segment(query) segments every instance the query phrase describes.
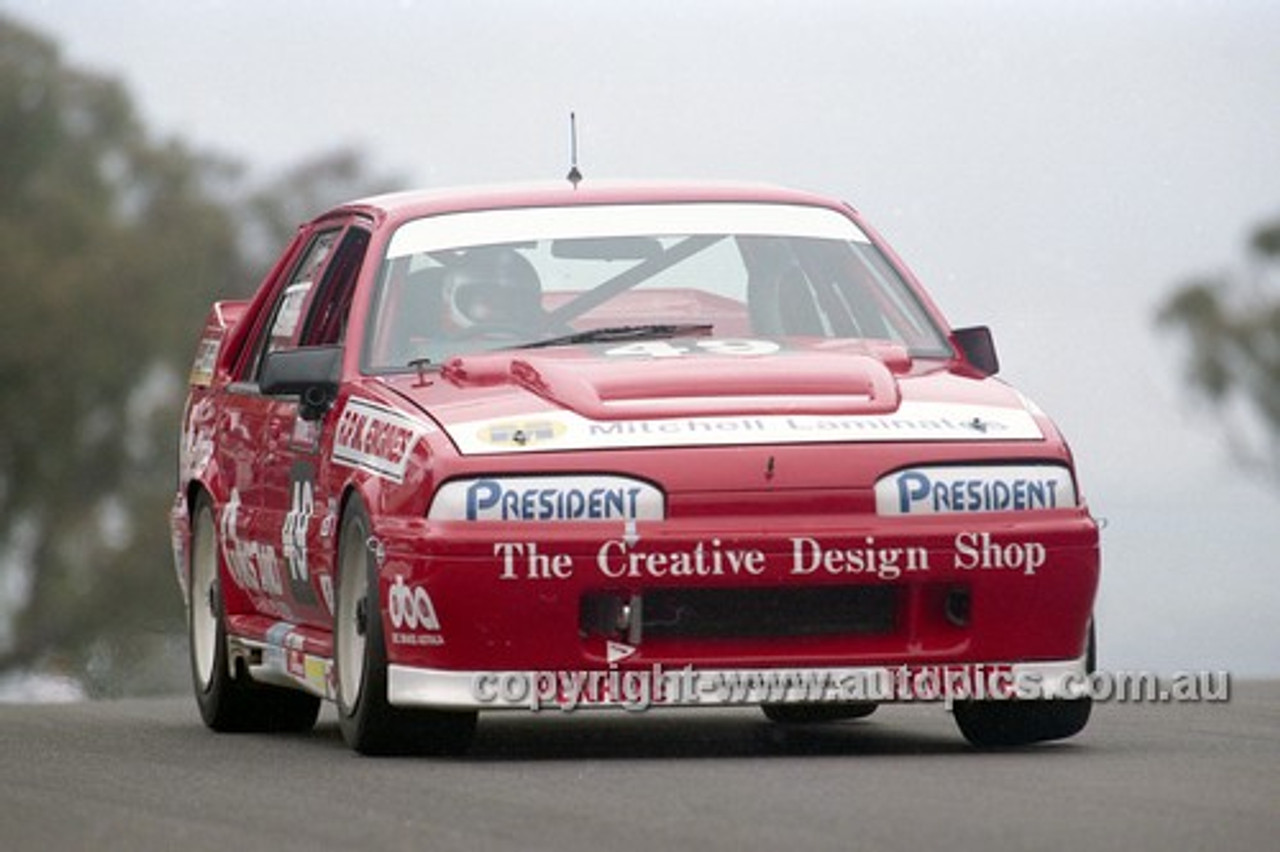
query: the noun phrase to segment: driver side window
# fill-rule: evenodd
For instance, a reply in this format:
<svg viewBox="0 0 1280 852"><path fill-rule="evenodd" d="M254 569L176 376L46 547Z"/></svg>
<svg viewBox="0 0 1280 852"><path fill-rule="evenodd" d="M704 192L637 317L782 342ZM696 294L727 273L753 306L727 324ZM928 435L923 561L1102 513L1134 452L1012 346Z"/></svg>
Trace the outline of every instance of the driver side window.
<svg viewBox="0 0 1280 852"><path fill-rule="evenodd" d="M303 312L314 287L341 233L341 228L319 233L314 237L287 284L280 293L273 308L272 318L266 335L258 348L252 368L248 375L256 379L265 355L295 345Z"/></svg>

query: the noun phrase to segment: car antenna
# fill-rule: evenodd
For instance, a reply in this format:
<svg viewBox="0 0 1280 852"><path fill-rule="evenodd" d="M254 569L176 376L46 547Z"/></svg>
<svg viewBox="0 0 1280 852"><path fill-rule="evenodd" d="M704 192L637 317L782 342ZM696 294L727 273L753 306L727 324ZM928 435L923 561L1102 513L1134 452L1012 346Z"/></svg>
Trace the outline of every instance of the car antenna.
<svg viewBox="0 0 1280 852"><path fill-rule="evenodd" d="M571 157L571 168L567 176L567 180L571 183L575 191L583 178L583 176L578 166L577 136L576 125L576 113L571 110L570 117Z"/></svg>

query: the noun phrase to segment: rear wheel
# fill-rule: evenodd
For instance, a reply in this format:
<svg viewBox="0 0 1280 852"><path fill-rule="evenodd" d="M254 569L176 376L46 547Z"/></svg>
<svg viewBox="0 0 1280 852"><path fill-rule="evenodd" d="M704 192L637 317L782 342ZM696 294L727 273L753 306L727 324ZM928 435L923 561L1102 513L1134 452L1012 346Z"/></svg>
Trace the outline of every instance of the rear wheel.
<svg viewBox="0 0 1280 852"><path fill-rule="evenodd" d="M875 702L826 702L822 703L778 704L764 704L761 708L765 716L771 721L782 724L812 724L864 718L874 713L878 706Z"/></svg>
<svg viewBox="0 0 1280 852"><path fill-rule="evenodd" d="M367 755L420 754L456 754L465 751L474 736L477 713L395 707L387 701L387 658L382 624L377 568L370 544L371 529L367 513L357 497L353 497L345 510L339 532L334 639L339 724L345 740L354 750Z"/></svg>
<svg viewBox="0 0 1280 852"><path fill-rule="evenodd" d="M188 572L189 586L188 627L193 688L203 721L212 730L223 732L276 731L307 731L314 726L320 707L320 698L300 691L254 683L246 673L237 678L230 664L215 526L212 505L207 495L202 493L194 505Z"/></svg>

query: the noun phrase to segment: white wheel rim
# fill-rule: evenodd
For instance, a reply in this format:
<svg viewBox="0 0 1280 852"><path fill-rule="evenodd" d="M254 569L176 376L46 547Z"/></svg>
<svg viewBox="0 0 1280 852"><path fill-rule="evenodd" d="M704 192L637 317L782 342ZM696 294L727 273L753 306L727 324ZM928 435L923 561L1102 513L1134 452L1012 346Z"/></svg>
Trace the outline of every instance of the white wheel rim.
<svg viewBox="0 0 1280 852"><path fill-rule="evenodd" d="M379 617L376 608L367 606L368 582L363 525L356 523L345 530L339 556L339 587L335 642L337 661L340 706L348 713L353 712L359 701L364 669L367 639L367 620ZM366 626L360 625L362 607Z"/></svg>
<svg viewBox="0 0 1280 852"><path fill-rule="evenodd" d="M195 673L202 688L207 690L213 682L218 628L214 599L217 573L217 556L211 512L206 509L197 516L192 539L190 606L190 635Z"/></svg>

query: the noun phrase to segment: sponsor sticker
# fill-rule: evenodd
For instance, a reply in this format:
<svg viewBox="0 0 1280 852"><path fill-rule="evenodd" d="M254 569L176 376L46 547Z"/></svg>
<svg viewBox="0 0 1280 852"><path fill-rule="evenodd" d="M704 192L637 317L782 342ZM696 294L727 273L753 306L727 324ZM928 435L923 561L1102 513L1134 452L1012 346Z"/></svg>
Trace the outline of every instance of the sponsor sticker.
<svg viewBox="0 0 1280 852"><path fill-rule="evenodd" d="M484 426L477 433L477 438L485 443L497 446L508 446L518 448L554 441L564 435L567 430L565 423L549 420L503 421Z"/></svg>
<svg viewBox="0 0 1280 852"><path fill-rule="evenodd" d="M803 577L855 576L888 582L945 570L958 573L993 572L1030 577L1049 564L1049 546L1037 540L1006 540L984 531L961 531L953 537L949 551L866 536L831 541L808 536L791 536L784 548L765 548L734 543L715 538L672 545L615 539L603 540L592 558L541 547L535 542L497 542L493 548L500 581L566 581L578 575L580 569L606 580L651 580L666 583L701 582L723 578L729 580L769 577L790 581Z"/></svg>
<svg viewBox="0 0 1280 852"><path fill-rule="evenodd" d="M364 470L397 483L403 482L412 451L417 441L426 430L425 425L408 417L393 409L354 397L347 401L339 418L332 453L333 461Z"/></svg>
<svg viewBox="0 0 1280 852"><path fill-rule="evenodd" d="M422 585L406 583L404 576L397 576L388 592L388 615L393 631L391 637L393 643L399 645L409 645L436 646L444 644L444 638L440 634L441 626L433 603L426 589Z"/></svg>
<svg viewBox="0 0 1280 852"><path fill-rule="evenodd" d="M309 655L307 655L304 662L304 679L315 691L322 695L331 695L329 688L331 663L326 660Z"/></svg>
<svg viewBox="0 0 1280 852"><path fill-rule="evenodd" d="M290 589L295 602L306 605L314 605L317 601L309 568L308 537L312 519L316 512L314 492L315 471L313 466L306 462L295 462L291 472L291 499L290 510L286 513L281 531L281 552L287 565Z"/></svg>
<svg viewBox="0 0 1280 852"><path fill-rule="evenodd" d="M283 596L284 586L278 553L270 545L242 538L240 534L241 521L240 512L242 505L238 489L233 489L220 515L218 532L229 574L238 587L246 592L267 594L278 598Z"/></svg>
<svg viewBox="0 0 1280 852"><path fill-rule="evenodd" d="M849 443L1011 441L1039 440L1044 437L1034 418L1026 409L905 401L892 413L868 415L760 415L664 418L595 421L565 410L523 420L511 418L450 424L446 429L463 454L489 454L546 451L693 446L759 445L787 443Z"/></svg>
<svg viewBox="0 0 1280 852"><path fill-rule="evenodd" d="M602 475L484 478L451 481L439 488L428 516L434 520L505 521L574 521L661 520L664 516L664 500L661 491L648 483L626 477Z"/></svg>
<svg viewBox="0 0 1280 852"><path fill-rule="evenodd" d="M201 340L189 376L189 384L193 386L207 386L211 384L222 339L220 335L213 337L206 337Z"/></svg>
<svg viewBox="0 0 1280 852"><path fill-rule="evenodd" d="M332 660L307 653L306 641L293 622L279 621L270 626L265 635L264 662L269 666L288 676L298 683L306 686L314 693L332 700L335 695Z"/></svg>
<svg viewBox="0 0 1280 852"><path fill-rule="evenodd" d="M289 443L290 448L304 453L313 454L319 449L321 433L321 426L318 421L306 420L301 417L295 419L291 432Z"/></svg>
<svg viewBox="0 0 1280 852"><path fill-rule="evenodd" d="M1015 466L975 466L919 467L896 472L880 479L875 486L877 512L881 515L915 515L1042 510L1076 506L1077 501L1072 477L1066 468L1058 465L1019 465Z"/></svg>
<svg viewBox="0 0 1280 852"><path fill-rule="evenodd" d="M292 337L297 328L302 312L302 308L312 286L312 280L304 280L290 285L285 289L282 302L273 326L272 334L274 339L288 339Z"/></svg>

